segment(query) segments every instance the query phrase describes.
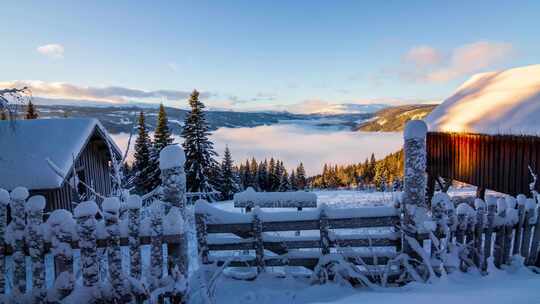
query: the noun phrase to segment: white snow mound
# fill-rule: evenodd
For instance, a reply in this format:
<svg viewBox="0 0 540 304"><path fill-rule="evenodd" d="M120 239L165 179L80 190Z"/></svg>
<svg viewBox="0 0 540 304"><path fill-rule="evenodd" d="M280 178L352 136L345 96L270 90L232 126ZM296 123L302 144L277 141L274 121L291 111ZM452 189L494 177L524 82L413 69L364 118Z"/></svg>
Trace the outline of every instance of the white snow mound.
<svg viewBox="0 0 540 304"><path fill-rule="evenodd" d="M182 148L178 145L169 145L161 150L160 155L159 161L160 169L163 170L181 166L183 166L185 162L185 154Z"/></svg>
<svg viewBox="0 0 540 304"><path fill-rule="evenodd" d="M10 200L10 196L8 191L0 188L0 204L7 205L5 204L9 204Z"/></svg>
<svg viewBox="0 0 540 304"><path fill-rule="evenodd" d="M26 210L33 212L35 212L40 211L44 209L46 204L46 200L44 196L38 195L36 195L29 198L25 206Z"/></svg>
<svg viewBox="0 0 540 304"><path fill-rule="evenodd" d="M77 218L88 216L92 216L96 215L99 209L98 208L97 204L93 201L86 201L78 204L74 211L74 216Z"/></svg>
<svg viewBox="0 0 540 304"><path fill-rule="evenodd" d="M11 193L11 199L16 200L24 200L28 198L29 194L28 190L26 188L22 187L16 187Z"/></svg>
<svg viewBox="0 0 540 304"><path fill-rule="evenodd" d="M540 78L540 64L474 75L467 81L451 96L446 99L429 114L425 119L430 131L449 132L464 132L488 134L540 135L540 129Z"/></svg>

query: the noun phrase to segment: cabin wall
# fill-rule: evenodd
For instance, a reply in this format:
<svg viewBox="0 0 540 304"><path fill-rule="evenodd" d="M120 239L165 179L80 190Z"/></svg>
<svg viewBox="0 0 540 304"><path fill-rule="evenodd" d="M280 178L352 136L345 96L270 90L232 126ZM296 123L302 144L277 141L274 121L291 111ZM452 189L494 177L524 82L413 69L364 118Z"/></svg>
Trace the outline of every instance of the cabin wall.
<svg viewBox="0 0 540 304"><path fill-rule="evenodd" d="M515 195L521 193L530 195L529 185L533 180L528 168L530 166L535 173L540 173L540 138L535 136L491 135L453 133L429 132L427 138L427 171L431 176L448 178L495 191ZM535 189L539 189L538 183Z"/></svg>

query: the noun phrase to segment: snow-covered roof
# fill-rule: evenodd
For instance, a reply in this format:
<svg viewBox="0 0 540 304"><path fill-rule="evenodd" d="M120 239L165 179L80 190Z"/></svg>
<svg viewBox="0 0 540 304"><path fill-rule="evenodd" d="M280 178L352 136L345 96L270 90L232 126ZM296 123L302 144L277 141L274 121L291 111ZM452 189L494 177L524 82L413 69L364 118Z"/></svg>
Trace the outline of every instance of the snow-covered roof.
<svg viewBox="0 0 540 304"><path fill-rule="evenodd" d="M73 164L73 159L76 159L85 146L92 134L96 131L110 141L113 149L120 153L118 148L110 138L104 127L95 119L87 119L77 118L75 119L40 119L32 120L0 121L0 187L10 190L18 186L23 186L29 189L52 189L60 187L64 181L51 168L47 160L48 159L62 172L69 172Z"/></svg>
<svg viewBox="0 0 540 304"><path fill-rule="evenodd" d="M478 74L472 77L457 89L455 93L434 109L432 113L425 118L427 124L430 131L450 132L464 132L490 134L540 135L540 65L530 65L501 71Z"/></svg>

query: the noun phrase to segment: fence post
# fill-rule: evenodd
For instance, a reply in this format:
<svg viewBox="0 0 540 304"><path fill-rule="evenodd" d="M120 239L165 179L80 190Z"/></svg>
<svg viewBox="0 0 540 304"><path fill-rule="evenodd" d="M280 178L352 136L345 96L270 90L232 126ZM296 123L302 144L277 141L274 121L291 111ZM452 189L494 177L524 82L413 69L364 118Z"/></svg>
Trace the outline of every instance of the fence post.
<svg viewBox="0 0 540 304"><path fill-rule="evenodd" d="M423 221L427 215L425 190L426 192L426 144L427 126L422 120L412 120L407 123L404 132L404 189L403 194L404 216L404 221L405 227L402 227L405 233L410 237L415 238L416 230L416 224L415 220ZM414 256L414 251L404 239L403 251L411 256Z"/></svg>
<svg viewBox="0 0 540 304"><path fill-rule="evenodd" d="M109 279L113 289L113 299L121 303L128 302L131 300L130 294L126 292L127 288L126 279L123 274L122 269L122 261L120 243L119 213L120 205L119 198L113 197L103 199L102 206L106 229L109 236L107 244Z"/></svg>
<svg viewBox="0 0 540 304"><path fill-rule="evenodd" d="M493 233L495 222L497 205L496 204L496 200L492 197L487 197L486 200L488 210L486 228L484 244L484 259L482 267L482 271L487 271L488 266L487 263L488 258L492 256L492 245Z"/></svg>
<svg viewBox="0 0 540 304"><path fill-rule="evenodd" d="M460 269L464 273L467 269L467 265L465 260L468 255L467 252L466 233L468 224L469 212L468 208L470 208L470 206L464 203L462 203L457 207L456 211L458 219L458 225L456 233L456 243L462 247L459 249Z"/></svg>
<svg viewBox="0 0 540 304"><path fill-rule="evenodd" d="M517 197L518 209L518 224L517 224L515 233L514 238L514 244L512 254L516 255L520 254L522 239L524 232L525 228L524 223L525 225L525 209L526 199L525 195L521 194L520 193Z"/></svg>
<svg viewBox="0 0 540 304"><path fill-rule="evenodd" d="M163 253L162 246L163 224L163 219L162 202L158 201L154 201L150 207L149 211L151 230L150 236L151 238L151 266L150 270L151 276L150 283L152 290L153 290L159 286L159 281L161 280L163 272Z"/></svg>
<svg viewBox="0 0 540 304"><path fill-rule="evenodd" d="M98 282L99 268L97 254L97 247L96 228L97 222L95 217L98 211L98 205L93 201L86 201L78 204L74 211L74 215L77 220L79 239L79 245L81 253L82 274L84 287L90 287L95 286Z"/></svg>
<svg viewBox="0 0 540 304"><path fill-rule="evenodd" d="M57 209L51 213L47 221L48 224L52 233L52 246L51 251L54 257L55 282L57 282L58 287L57 291L61 300L70 294L74 288L75 280L73 273L73 255L72 242L76 232L76 224L70 212L64 209Z"/></svg>
<svg viewBox="0 0 540 304"><path fill-rule="evenodd" d="M141 256L139 234L140 224L141 226L140 210L142 206L142 200L140 196L136 195L130 195L127 200L128 216L128 236L130 256L130 274L133 278L137 279L141 279Z"/></svg>
<svg viewBox="0 0 540 304"><path fill-rule="evenodd" d="M504 252L504 246L505 232L506 224L505 226L506 216L506 203L504 199L501 198L497 200L497 211L498 213L495 222L497 228L494 247L494 256L495 266L499 268L503 264Z"/></svg>
<svg viewBox="0 0 540 304"><path fill-rule="evenodd" d="M474 254L475 260L475 265L482 271L484 271L483 266L485 262L485 250L482 250L482 245L483 241L482 237L485 225L486 209L486 203L481 199L475 199L476 217L476 224L474 233L475 235L475 239L474 246L475 250Z"/></svg>
<svg viewBox="0 0 540 304"><path fill-rule="evenodd" d="M330 253L330 248L329 227L329 222L326 210L327 209L326 204L322 204L320 208L319 220L320 236L320 241L321 251L322 255L326 255Z"/></svg>
<svg viewBox="0 0 540 304"><path fill-rule="evenodd" d="M172 232L179 236L178 242L171 242L167 244L168 252L168 273L172 275L176 267L182 277L187 278L188 272L188 244L186 231L184 227L186 220L186 178L184 170L185 156L184 151L177 145L170 145L161 150L160 155L160 164L163 198L164 201L169 203L171 207L167 216L170 224L177 227L172 227Z"/></svg>
<svg viewBox="0 0 540 304"><path fill-rule="evenodd" d="M521 255L526 259L528 258L531 238L532 232L532 226L534 225L533 221L535 217L535 206L536 208L535 200L530 198L526 200L525 207L525 219L523 227L524 232L523 233L522 241L521 246Z"/></svg>
<svg viewBox="0 0 540 304"><path fill-rule="evenodd" d="M252 213L253 218L252 219L252 227L254 243L256 258L256 262L257 272L259 273L263 271L265 266L264 259L264 250L262 234L262 221L260 217L260 212L261 214L260 208L256 206Z"/></svg>
<svg viewBox="0 0 540 304"><path fill-rule="evenodd" d="M22 187L16 187L11 193L11 208L13 239L13 253L12 258L14 265L13 287L15 294L19 293L23 294L26 290L26 269L25 265L24 240L24 233L26 224L25 221L25 201L29 195L28 190Z"/></svg>
<svg viewBox="0 0 540 304"><path fill-rule="evenodd" d="M505 246L504 248L503 263L510 264L510 257L512 252L512 248L513 228L517 223L518 219L518 212L515 208L516 206L516 202L515 198L511 197L507 197L505 201L507 205L506 213L505 230L505 238L504 242ZM517 229L516 232L517 235Z"/></svg>
<svg viewBox="0 0 540 304"><path fill-rule="evenodd" d="M0 189L0 293L5 295L5 284L6 262L6 258L5 252L6 254L5 241L5 235L7 223L7 207L10 203L10 197L9 192L4 189Z"/></svg>
<svg viewBox="0 0 540 304"><path fill-rule="evenodd" d="M44 197L38 195L29 198L26 204L27 228L27 241L32 264L32 285L33 301L39 303L43 301L46 295L45 288L45 278L44 247L44 237L42 229L43 219L43 212L46 202Z"/></svg>
<svg viewBox="0 0 540 304"><path fill-rule="evenodd" d="M206 217L204 213L196 213L195 216L197 235L198 252L200 258L201 264L209 264L208 254L209 248L208 250L207 237L207 230ZM205 203L204 201L197 201L196 204Z"/></svg>
<svg viewBox="0 0 540 304"><path fill-rule="evenodd" d="M539 219L540 211L540 207L539 209L537 205L536 212L537 214L536 218L536 222L534 226L533 236L532 239L529 256L528 256L527 260L526 265L534 265L536 261L537 257L538 250L538 246L540 242L540 217Z"/></svg>

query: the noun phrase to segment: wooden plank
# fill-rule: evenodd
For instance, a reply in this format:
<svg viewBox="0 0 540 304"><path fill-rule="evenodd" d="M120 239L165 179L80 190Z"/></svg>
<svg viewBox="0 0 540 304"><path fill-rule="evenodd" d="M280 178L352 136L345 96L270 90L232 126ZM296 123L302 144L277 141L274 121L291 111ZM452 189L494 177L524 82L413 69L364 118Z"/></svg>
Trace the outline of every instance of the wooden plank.
<svg viewBox="0 0 540 304"><path fill-rule="evenodd" d="M264 262L267 267L290 266L301 266L314 269L317 264L319 259L315 257L308 257L304 258L294 257L271 257L265 258ZM221 256L219 257L212 257L209 259L209 263L217 263L217 266L222 266L227 262L229 267L256 267L256 262L255 257L248 259L237 259L233 256ZM361 257L362 263L358 258L348 257L350 258L345 258L350 262L359 265L363 265L362 262L368 265L385 265L391 259L388 257Z"/></svg>

